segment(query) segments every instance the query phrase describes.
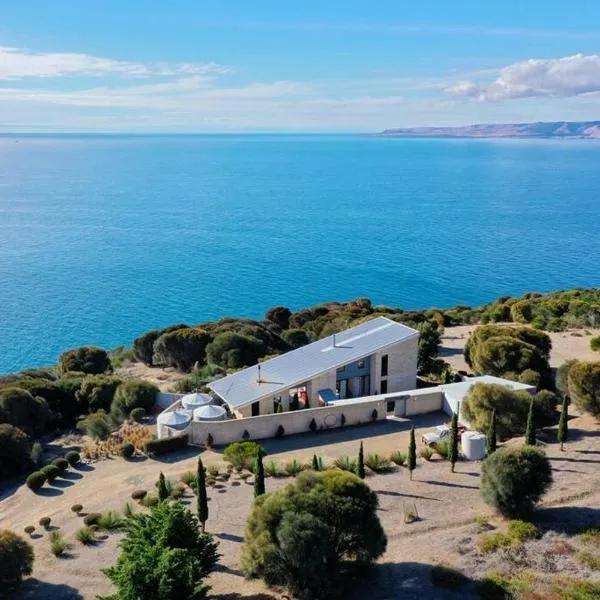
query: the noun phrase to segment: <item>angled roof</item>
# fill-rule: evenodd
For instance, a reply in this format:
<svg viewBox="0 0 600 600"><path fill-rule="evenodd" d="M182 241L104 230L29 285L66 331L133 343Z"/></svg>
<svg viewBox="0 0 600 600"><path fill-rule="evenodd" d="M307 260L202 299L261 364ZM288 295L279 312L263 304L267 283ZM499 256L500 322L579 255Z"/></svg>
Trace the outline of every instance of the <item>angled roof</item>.
<svg viewBox="0 0 600 600"><path fill-rule="evenodd" d="M258 383L258 366L252 366L210 383L208 387L234 408L240 408L259 400L264 397L275 395L279 392L306 382L321 374L368 356L374 352L418 336L418 331L384 317L378 317L335 335L335 346L333 336L329 336L307 345L260 363L261 381Z"/></svg>

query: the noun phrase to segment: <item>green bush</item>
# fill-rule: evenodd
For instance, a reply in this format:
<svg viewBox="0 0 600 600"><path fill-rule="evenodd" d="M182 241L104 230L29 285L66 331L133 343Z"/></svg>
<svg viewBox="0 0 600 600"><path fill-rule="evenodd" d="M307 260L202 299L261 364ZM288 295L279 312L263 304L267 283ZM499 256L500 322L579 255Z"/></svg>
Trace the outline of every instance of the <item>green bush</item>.
<svg viewBox="0 0 600 600"><path fill-rule="evenodd" d="M12 425L20 429L27 434L37 438L45 432L46 424L50 421L51 415L47 402L42 397L34 397L29 391L14 387L0 388L0 414L4 422Z"/></svg>
<svg viewBox="0 0 600 600"><path fill-rule="evenodd" d="M34 533L35 529L35 527L31 525L25 527L24 530L25 533L30 536Z"/></svg>
<svg viewBox="0 0 600 600"><path fill-rule="evenodd" d="M125 537L120 544L121 551L115 566L104 571L117 590L116 597L126 599L169 600L173 598L199 599L206 596L209 588L202 582L218 561L217 544L209 534L200 532L199 520L179 502L163 502L156 505L149 514L139 513L133 515Z"/></svg>
<svg viewBox="0 0 600 600"><path fill-rule="evenodd" d="M21 389L26 390L34 397L42 397L46 402L48 407L52 414L52 421L60 426L67 427L72 425L78 413L78 406L75 397L75 393L71 388L71 382L66 382L38 378L34 379L22 379L14 384Z"/></svg>
<svg viewBox="0 0 600 600"><path fill-rule="evenodd" d="M90 527L86 527L79 528L76 532L76 537L78 541L84 545L90 545L94 543L95 539L95 535L94 530Z"/></svg>
<svg viewBox="0 0 600 600"><path fill-rule="evenodd" d="M430 461L432 457L434 452L432 448L425 446L419 452L419 457L423 458L424 460L428 462Z"/></svg>
<svg viewBox="0 0 600 600"><path fill-rule="evenodd" d="M186 324L177 324L164 329L150 331L135 339L133 345L133 351L135 359L149 366L153 366L153 356L154 344L156 341L162 334L188 327Z"/></svg>
<svg viewBox="0 0 600 600"><path fill-rule="evenodd" d="M571 399L580 410L587 412L596 418L600 417L600 361L596 362L591 362L581 361L572 365L569 371L568 378L568 388Z"/></svg>
<svg viewBox="0 0 600 600"><path fill-rule="evenodd" d="M540 390L534 397L535 414L537 423L542 426L551 425L556 422L557 412L557 407L560 401L559 397L554 393L548 390Z"/></svg>
<svg viewBox="0 0 600 600"><path fill-rule="evenodd" d="M521 373L518 377L519 382L537 387L540 385L541 377L540 373L531 369L527 369Z"/></svg>
<svg viewBox="0 0 600 600"><path fill-rule="evenodd" d="M456 590L464 586L468 582L468 578L459 571L444 564L440 564L432 566L430 574L431 581L434 586L452 590Z"/></svg>
<svg viewBox="0 0 600 600"><path fill-rule="evenodd" d="M84 517L83 521L86 526L90 527L94 525L97 525L100 518L102 516L101 513L89 513Z"/></svg>
<svg viewBox="0 0 600 600"><path fill-rule="evenodd" d="M176 451L186 448L188 444L188 435L180 435L175 437L151 440L146 445L146 453L151 456L157 456Z"/></svg>
<svg viewBox="0 0 600 600"><path fill-rule="evenodd" d="M357 461L349 456L340 456L334 460L334 466L343 471L355 473L357 465Z"/></svg>
<svg viewBox="0 0 600 600"><path fill-rule="evenodd" d="M135 452L135 448L133 444L129 442L123 442L120 447L119 450L120 456L126 459L130 459L133 455Z"/></svg>
<svg viewBox="0 0 600 600"><path fill-rule="evenodd" d="M450 443L449 445L449 440L442 439L434 444L435 451L441 458L446 459L448 458Z"/></svg>
<svg viewBox="0 0 600 600"><path fill-rule="evenodd" d="M3 424L0 424L0 478L7 477L20 474L30 469L31 465L31 451L32 447L30 438L21 430L9 424Z"/></svg>
<svg viewBox="0 0 600 600"><path fill-rule="evenodd" d="M66 453L65 458L68 461L69 465L73 466L79 463L81 458L79 453L76 451L70 451Z"/></svg>
<svg viewBox="0 0 600 600"><path fill-rule="evenodd" d="M185 472L180 476L180 481L184 483L186 485L192 488L192 484L195 483L196 477L196 473L193 471L189 470Z"/></svg>
<svg viewBox="0 0 600 600"><path fill-rule="evenodd" d="M40 470L29 475L26 480L26 484L29 488L31 490L35 492L42 488L47 479L45 473L41 472Z"/></svg>
<svg viewBox="0 0 600 600"><path fill-rule="evenodd" d="M293 459L286 463L284 467L285 472L288 476L295 477L303 471L303 466L297 459Z"/></svg>
<svg viewBox="0 0 600 600"><path fill-rule="evenodd" d="M80 514L83 509L83 506L80 504L75 504L71 506L71 511L76 514Z"/></svg>
<svg viewBox="0 0 600 600"><path fill-rule="evenodd" d="M227 446L224 451L223 456L224 459L235 467L250 470L254 463L259 452L262 451L263 457L267 455L264 450L258 443L251 441L233 442Z"/></svg>
<svg viewBox="0 0 600 600"><path fill-rule="evenodd" d="M556 388L562 397L569 396L568 383L568 377L571 367L578 362L576 359L571 359L562 364L556 371L555 382Z"/></svg>
<svg viewBox="0 0 600 600"><path fill-rule="evenodd" d="M34 556L33 547L19 536L12 532L7 530L0 530L0 585L6 589L11 589L22 581L23 577L31 574L34 560Z"/></svg>
<svg viewBox="0 0 600 600"><path fill-rule="evenodd" d="M235 369L256 364L261 356L264 356L267 350L260 340L252 336L241 335L234 332L225 332L217 334L212 342L206 347L206 355L208 362L230 369Z"/></svg>
<svg viewBox="0 0 600 600"><path fill-rule="evenodd" d="M311 340L307 332L301 329L289 329L282 332L282 337L289 345L293 349L295 349L303 346L309 344Z"/></svg>
<svg viewBox="0 0 600 600"><path fill-rule="evenodd" d="M52 531L49 536L49 540L52 553L57 557L63 556L66 551L69 547L61 533L57 531Z"/></svg>
<svg viewBox="0 0 600 600"><path fill-rule="evenodd" d="M80 347L63 352L59 358L59 369L62 375L68 372L79 372L89 374L100 374L112 371L112 367L110 359L106 351L102 349L94 347Z"/></svg>
<svg viewBox="0 0 600 600"><path fill-rule="evenodd" d="M135 490L135 491L131 493L131 498L134 500L140 501L141 500L147 495L147 491L145 490Z"/></svg>
<svg viewBox="0 0 600 600"><path fill-rule="evenodd" d="M140 407L133 409L130 414L130 419L138 423L142 422L143 420L146 416L146 410L143 408Z"/></svg>
<svg viewBox="0 0 600 600"><path fill-rule="evenodd" d="M283 489L258 497L253 504L246 532L241 564L247 576L263 578L268 585L284 585L294 595L301 598L330 597L338 594L351 579L347 575L356 564L363 567L384 553L387 540L377 515L378 498L363 481L353 474L336 471L315 472L308 470Z"/></svg>
<svg viewBox="0 0 600 600"><path fill-rule="evenodd" d="M392 454L390 458L392 462L396 464L398 466L405 466L407 462L407 457L406 453L399 450L395 450Z"/></svg>
<svg viewBox="0 0 600 600"><path fill-rule="evenodd" d="M108 375L91 375L86 377L82 380L80 388L76 393L76 398L79 404L80 413L95 412L102 410L106 412L110 410L116 391L122 381L119 377Z"/></svg>
<svg viewBox="0 0 600 600"><path fill-rule="evenodd" d="M100 529L106 531L112 531L124 529L126 522L122 515L115 511L108 511L101 514L95 524Z"/></svg>
<svg viewBox="0 0 600 600"><path fill-rule="evenodd" d="M57 458L53 460L51 464L55 465L59 470L61 474L67 471L69 467L69 465L68 461L64 458Z"/></svg>
<svg viewBox="0 0 600 600"><path fill-rule="evenodd" d="M154 365L171 366L183 372L189 371L197 363L201 365L205 363L206 359L206 348L212 339L210 334L203 329L194 327L184 328L164 333L154 342L152 361Z"/></svg>
<svg viewBox="0 0 600 600"><path fill-rule="evenodd" d="M482 466L481 491L484 502L498 510L503 516L512 517L526 516L531 513L535 505L549 488L552 482L552 472L549 460L541 450L530 446L523 447L507 447L499 449L486 459Z"/></svg>
<svg viewBox="0 0 600 600"><path fill-rule="evenodd" d="M48 530L48 529L50 526L51 522L51 518L47 517L41 517L39 521L39 525L43 527L44 529Z"/></svg>
<svg viewBox="0 0 600 600"><path fill-rule="evenodd" d="M390 460L376 453L372 453L367 456L365 460L365 464L369 469L375 473L385 473L389 472L394 469Z"/></svg>
<svg viewBox="0 0 600 600"><path fill-rule="evenodd" d="M56 478L60 475L60 470L57 466L53 464L49 464L44 467L40 470L46 477L46 478L49 483L53 483Z"/></svg>
<svg viewBox="0 0 600 600"><path fill-rule="evenodd" d="M86 434L96 440L103 440L107 439L115 428L115 424L112 418L104 410L99 410L98 412L91 414L84 418L79 420L77 426L78 429Z"/></svg>
<svg viewBox="0 0 600 600"><path fill-rule="evenodd" d="M116 413L124 417L128 416L134 408L142 408L149 413L154 406L159 389L153 384L142 380L127 380L120 385L117 389L111 407L111 412Z"/></svg>
<svg viewBox="0 0 600 600"><path fill-rule="evenodd" d="M595 336L590 339L590 347L592 351L596 352L600 351L600 336Z"/></svg>
<svg viewBox="0 0 600 600"><path fill-rule="evenodd" d="M282 475L279 464L272 460L264 463L264 470L266 475L272 477L278 477Z"/></svg>

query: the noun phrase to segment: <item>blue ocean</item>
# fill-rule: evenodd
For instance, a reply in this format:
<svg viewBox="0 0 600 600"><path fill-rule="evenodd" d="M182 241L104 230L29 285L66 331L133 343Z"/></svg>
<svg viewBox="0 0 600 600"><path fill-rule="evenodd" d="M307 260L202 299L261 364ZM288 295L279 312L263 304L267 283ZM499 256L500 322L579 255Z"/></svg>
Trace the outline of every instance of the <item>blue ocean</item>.
<svg viewBox="0 0 600 600"><path fill-rule="evenodd" d="M251 135L205 136L6 136L0 137L0 373L55 362L61 350L86 343L108 347L126 344L147 330L177 322L195 323L227 315L259 317L272 305L283 304L295 309L324 301L368 296L375 302L411 308L488 302L503 294L600 285L600 144L592 141L518 140L396 139L351 136Z"/></svg>

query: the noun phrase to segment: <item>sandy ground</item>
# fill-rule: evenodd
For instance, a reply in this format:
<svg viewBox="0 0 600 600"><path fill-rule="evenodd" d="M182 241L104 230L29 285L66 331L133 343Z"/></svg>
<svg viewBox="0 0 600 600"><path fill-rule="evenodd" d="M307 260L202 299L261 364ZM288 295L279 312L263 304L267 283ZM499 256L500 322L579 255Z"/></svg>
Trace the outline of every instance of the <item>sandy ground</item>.
<svg viewBox="0 0 600 600"><path fill-rule="evenodd" d="M557 368L567 360L574 358L581 360L600 360L600 353L590 350L590 339L594 336L600 335L600 329L575 329L562 332L547 332L552 342L552 348L550 360L551 367ZM447 327L442 338L442 346L440 356L456 370L470 371L464 360L463 353L464 347L471 332L476 329L477 325L464 325L453 327Z"/></svg>
<svg viewBox="0 0 600 600"><path fill-rule="evenodd" d="M179 372L173 368L165 368L151 367L139 362L131 362L127 361L123 367L116 369L116 374L121 377L126 378L130 378L143 379L156 385L162 392L171 392L176 383L186 375Z"/></svg>
<svg viewBox="0 0 600 600"><path fill-rule="evenodd" d="M421 460L411 483L407 470L401 469L389 474L368 476L367 482L377 492L380 503L379 514L388 537L388 549L371 576L356 592L356 598L457 598L466 596L448 594L432 587L429 581L429 565L444 561L459 567L471 577L483 574L486 563L476 549L475 517L491 513L479 498L480 463L462 462L451 475L447 461L435 460L428 463ZM21 532L26 525L36 524L40 517L47 515L73 545L68 558L57 559L50 554L46 531L33 541L36 557L33 576L23 586L17 598L90 598L111 592L111 586L99 569L115 563L119 534L112 534L92 547L83 547L74 538L75 530L83 524L69 509L72 504L81 503L88 512L123 508L134 489L152 489L160 470L174 480L184 471L194 468L199 451L192 449L161 461L146 459L130 462L115 458L75 471L37 496L23 486L0 490L0 527ZM553 465L555 482L544 503L548 507L539 513L546 516L550 527L570 521L581 527L587 521L600 523L600 433L597 423L587 417L576 417L569 422L573 438L564 454L560 452L550 431L547 449ZM231 600L255 599L264 600L279 595L266 589L260 581L246 581L238 568L246 520L253 495L252 486L234 477L210 491L210 514L208 528L220 541L221 563L210 579L214 597ZM266 441L265 445L270 457L283 464L292 457L307 462L315 451L328 460L344 454L356 454L359 440L364 440L366 452L389 453L395 449L407 449L410 420L390 420L385 423ZM447 418L437 413L414 419L418 435ZM408 525L403 523L403 507L414 502L422 521ZM213 450L201 453L206 464L223 464L220 452ZM272 490L286 483L287 479L269 479L266 486ZM193 507L194 500L190 493L185 500Z"/></svg>

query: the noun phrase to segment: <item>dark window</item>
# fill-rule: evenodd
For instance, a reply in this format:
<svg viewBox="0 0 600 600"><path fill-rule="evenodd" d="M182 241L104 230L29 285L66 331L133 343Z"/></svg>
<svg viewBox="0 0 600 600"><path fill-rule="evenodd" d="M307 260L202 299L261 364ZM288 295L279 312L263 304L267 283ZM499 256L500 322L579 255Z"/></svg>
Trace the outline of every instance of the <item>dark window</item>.
<svg viewBox="0 0 600 600"><path fill-rule="evenodd" d="M390 413L394 412L395 410L395 401L391 400L393 401L387 401L387 412Z"/></svg>
<svg viewBox="0 0 600 600"><path fill-rule="evenodd" d="M387 380L382 380L381 383L381 394L383 394L387 393L388 389L387 382L388 384Z"/></svg>
<svg viewBox="0 0 600 600"><path fill-rule="evenodd" d="M254 416L259 416L260 412L260 403L258 402L254 402L251 406L251 415Z"/></svg>
<svg viewBox="0 0 600 600"><path fill-rule="evenodd" d="M381 376L384 377L388 375L388 355L383 355L381 361Z"/></svg>
<svg viewBox="0 0 600 600"><path fill-rule="evenodd" d="M345 370L345 366L343 366L338 368L337 367L337 372L340 373L344 372Z"/></svg>

